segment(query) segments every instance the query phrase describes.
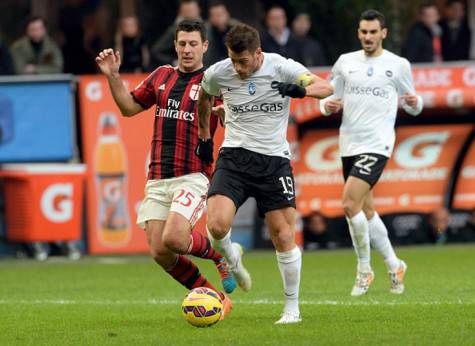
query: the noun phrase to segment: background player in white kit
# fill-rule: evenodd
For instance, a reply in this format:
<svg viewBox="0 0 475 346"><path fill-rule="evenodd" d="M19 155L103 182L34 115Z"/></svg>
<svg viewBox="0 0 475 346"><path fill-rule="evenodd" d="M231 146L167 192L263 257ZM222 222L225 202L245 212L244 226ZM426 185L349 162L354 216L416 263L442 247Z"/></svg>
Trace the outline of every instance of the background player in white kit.
<svg viewBox="0 0 475 346"><path fill-rule="evenodd" d="M343 116L340 132L339 148L342 159L345 182L343 194L343 207L349 225L351 237L358 259L356 282L350 295L357 296L365 294L374 278L370 263L370 243L383 256L389 272L392 293L401 294L404 290L403 281L407 266L403 261L397 258L388 237L387 229L374 208L371 190L378 180L392 152L395 140L394 126L399 102L410 115L417 115L422 111L423 103L422 98L416 94L413 85L410 65L408 61L382 48L382 41L386 38L387 32L384 16L376 10L369 10L362 13L359 23L358 36L363 50L341 55L333 67L331 81L336 93L320 103L322 114L327 115L338 112L343 108Z"/></svg>
<svg viewBox="0 0 475 346"><path fill-rule="evenodd" d="M295 242L295 205L294 182L290 160L290 152L286 137L290 105L290 99L286 96L302 98L306 96L321 98L331 95L333 89L328 82L312 74L301 64L276 54L263 53L260 46L260 39L257 30L245 24L239 24L229 31L226 38L229 58L212 65L205 73L198 103L199 129L200 140L195 152L205 162L211 162L213 147L209 132L209 118L213 97L222 95L225 109L225 136L208 193L207 228L216 248L225 256L240 286L245 290L250 290L251 280L241 261L242 250L237 243L231 243L230 228L237 210L248 197L255 197L260 214L265 217L276 252L278 264L284 284L285 302L284 312L277 324L297 323L301 321L298 303L301 261L301 253ZM306 87L296 85L304 80Z"/></svg>

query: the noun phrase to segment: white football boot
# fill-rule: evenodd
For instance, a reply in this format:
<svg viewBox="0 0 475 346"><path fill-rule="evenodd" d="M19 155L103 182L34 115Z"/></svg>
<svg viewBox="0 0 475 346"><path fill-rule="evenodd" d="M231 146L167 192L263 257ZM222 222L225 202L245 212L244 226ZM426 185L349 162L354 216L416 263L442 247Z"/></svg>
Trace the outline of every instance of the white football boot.
<svg viewBox="0 0 475 346"><path fill-rule="evenodd" d="M366 294L368 291L369 287L374 279L374 271L364 272L357 271L357 274L355 284L351 292L351 296L360 296Z"/></svg>
<svg viewBox="0 0 475 346"><path fill-rule="evenodd" d="M404 278L407 270L407 266L405 262L401 260L400 259L400 264L398 268L394 271L389 271L388 273L391 285L390 292L394 294L402 294L404 291Z"/></svg>
<svg viewBox="0 0 475 346"><path fill-rule="evenodd" d="M239 286L246 292L250 291L252 284L251 277L249 273L243 265L242 261L243 249L239 243L233 242L232 245L237 253L238 253L238 257L236 263L231 266L230 264L230 269L234 276Z"/></svg>
<svg viewBox="0 0 475 346"><path fill-rule="evenodd" d="M301 316L299 312L285 311L281 314L281 318L277 321L275 322L276 326L278 324L289 324L300 323L302 320Z"/></svg>

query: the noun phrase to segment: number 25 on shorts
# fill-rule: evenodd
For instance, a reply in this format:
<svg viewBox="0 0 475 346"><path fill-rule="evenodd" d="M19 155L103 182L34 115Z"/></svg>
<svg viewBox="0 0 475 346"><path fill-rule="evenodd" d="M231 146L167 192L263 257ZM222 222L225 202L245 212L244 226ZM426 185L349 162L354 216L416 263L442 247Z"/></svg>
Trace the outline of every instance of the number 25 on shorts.
<svg viewBox="0 0 475 346"><path fill-rule="evenodd" d="M180 189L178 193L174 199L173 198L173 203L178 203L186 207L190 206L191 205L193 200L196 197L192 193L183 189Z"/></svg>

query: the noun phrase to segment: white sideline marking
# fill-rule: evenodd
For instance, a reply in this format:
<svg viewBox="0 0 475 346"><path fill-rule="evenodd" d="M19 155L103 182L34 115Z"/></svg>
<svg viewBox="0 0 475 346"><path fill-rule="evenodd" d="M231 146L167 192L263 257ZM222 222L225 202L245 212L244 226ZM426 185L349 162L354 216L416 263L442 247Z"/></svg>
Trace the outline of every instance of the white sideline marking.
<svg viewBox="0 0 475 346"><path fill-rule="evenodd" d="M4 299L0 301L0 305L176 305L181 304L181 301L175 300L158 300L154 299L144 300L81 300L59 299L15 300L8 300ZM475 301L464 301L460 300L450 301L430 301L422 302L400 301L379 301L375 300L363 301L347 301L325 300L302 300L299 305L350 306L372 306L379 305L384 306L407 305L474 305ZM277 300L269 300L264 299L260 300L233 300L233 303L247 305L282 305L285 301Z"/></svg>

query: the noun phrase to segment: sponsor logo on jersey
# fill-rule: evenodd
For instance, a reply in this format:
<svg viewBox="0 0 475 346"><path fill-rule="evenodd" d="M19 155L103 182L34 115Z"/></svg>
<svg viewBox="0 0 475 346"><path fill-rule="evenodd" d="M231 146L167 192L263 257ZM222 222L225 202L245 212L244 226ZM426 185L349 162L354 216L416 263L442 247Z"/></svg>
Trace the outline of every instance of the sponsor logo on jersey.
<svg viewBox="0 0 475 346"><path fill-rule="evenodd" d="M248 85L248 91L250 95L254 95L256 91L256 87L255 83L251 82L249 82Z"/></svg>
<svg viewBox="0 0 475 346"><path fill-rule="evenodd" d="M234 105L228 105L228 108L231 112L236 113L257 112L270 113L276 113L282 111L284 108L284 104L280 102L278 103L268 103L256 104Z"/></svg>
<svg viewBox="0 0 475 346"><path fill-rule="evenodd" d="M374 70L373 66L370 66L367 71L367 75L370 77L374 74Z"/></svg>
<svg viewBox="0 0 475 346"><path fill-rule="evenodd" d="M193 84L190 89L189 96L192 100L197 101L198 99L201 86L198 84Z"/></svg>
<svg viewBox="0 0 475 346"><path fill-rule="evenodd" d="M373 96L380 97L385 99L389 99L389 91L385 89L379 87L359 86L347 86L345 89L345 93L349 94L367 96Z"/></svg>
<svg viewBox="0 0 475 346"><path fill-rule="evenodd" d="M180 107L180 101L171 98L167 100L167 108L161 108L157 107L155 116L159 117L189 121L194 121L195 117L195 112L187 112L179 109ZM191 90L190 93L191 95Z"/></svg>

